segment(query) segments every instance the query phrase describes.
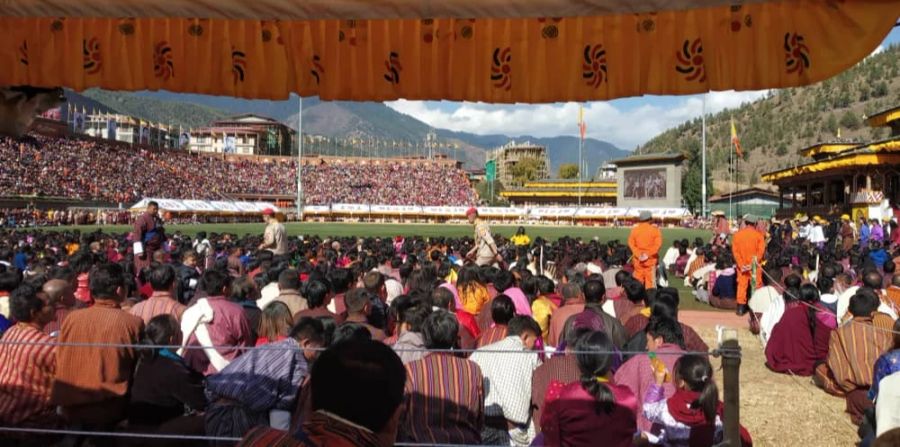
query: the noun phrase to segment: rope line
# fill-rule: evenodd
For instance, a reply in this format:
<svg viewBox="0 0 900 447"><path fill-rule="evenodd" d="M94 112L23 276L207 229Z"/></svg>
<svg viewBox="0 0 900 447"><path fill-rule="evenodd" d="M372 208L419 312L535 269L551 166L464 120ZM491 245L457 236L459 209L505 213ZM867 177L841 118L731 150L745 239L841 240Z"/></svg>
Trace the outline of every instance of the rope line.
<svg viewBox="0 0 900 447"><path fill-rule="evenodd" d="M0 340L0 346L5 345L19 346L24 345L66 347L79 347L153 349L169 349L173 350L182 349L203 350L208 349L225 350L229 349L242 350L257 350L290 351L306 350L322 352L328 349L327 347L304 348L296 347L263 345L258 347L246 346L214 346L208 347L193 345L183 347L179 345L160 345L116 343L74 342L64 342L16 341ZM393 351L398 352L458 353L472 353L476 352L498 354L555 354L559 353L572 354L600 354L647 355L649 351L565 351L561 352L550 350L495 350L473 349L438 349L416 348L401 348ZM673 352L663 351L655 352L655 355L684 355L688 354L714 356L739 353L740 351L726 348L717 348L710 351L689 351Z"/></svg>

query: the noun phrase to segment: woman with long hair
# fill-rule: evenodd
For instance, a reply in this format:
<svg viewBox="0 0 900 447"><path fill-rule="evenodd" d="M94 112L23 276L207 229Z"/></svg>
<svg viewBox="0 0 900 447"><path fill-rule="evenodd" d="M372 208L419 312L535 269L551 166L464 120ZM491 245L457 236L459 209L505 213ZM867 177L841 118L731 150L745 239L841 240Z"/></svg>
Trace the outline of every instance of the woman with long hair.
<svg viewBox="0 0 900 447"><path fill-rule="evenodd" d="M256 346L260 346L269 343L284 340L288 335L293 324L293 317L287 305L280 301L272 301L262 310L258 333L258 337L256 341Z"/></svg>
<svg viewBox="0 0 900 447"><path fill-rule="evenodd" d="M772 371L801 376L811 376L817 365L825 361L828 353L828 344L831 328L819 321L816 315L819 293L815 286L808 283L797 288L789 287L784 291L785 309L780 320L774 326L765 348L766 364Z"/></svg>
<svg viewBox="0 0 900 447"><path fill-rule="evenodd" d="M617 385L613 382L614 346L609 337L599 330L582 335L575 343L576 358L581 380L565 385L555 380L549 385L545 399L545 408L541 416L543 445L564 446L632 446L634 434L637 430L636 421L637 399L627 387Z"/></svg>
<svg viewBox="0 0 900 447"><path fill-rule="evenodd" d="M478 267L474 265L467 265L460 270L456 286L464 311L476 316L481 309L490 299L486 285L481 280Z"/></svg>

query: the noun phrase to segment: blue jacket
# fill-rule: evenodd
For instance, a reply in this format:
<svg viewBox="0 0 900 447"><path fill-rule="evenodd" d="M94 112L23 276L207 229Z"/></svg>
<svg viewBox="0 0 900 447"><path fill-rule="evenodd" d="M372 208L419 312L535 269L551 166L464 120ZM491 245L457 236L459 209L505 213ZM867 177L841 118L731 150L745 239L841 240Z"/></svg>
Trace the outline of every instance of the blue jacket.
<svg viewBox="0 0 900 447"><path fill-rule="evenodd" d="M719 298L735 299L737 293L736 288L736 275L733 269L727 269L717 276L712 293Z"/></svg>
<svg viewBox="0 0 900 447"><path fill-rule="evenodd" d="M882 248L878 248L880 249L870 251L869 254L870 259L874 262L877 268L882 268L887 260L888 258L887 252Z"/></svg>

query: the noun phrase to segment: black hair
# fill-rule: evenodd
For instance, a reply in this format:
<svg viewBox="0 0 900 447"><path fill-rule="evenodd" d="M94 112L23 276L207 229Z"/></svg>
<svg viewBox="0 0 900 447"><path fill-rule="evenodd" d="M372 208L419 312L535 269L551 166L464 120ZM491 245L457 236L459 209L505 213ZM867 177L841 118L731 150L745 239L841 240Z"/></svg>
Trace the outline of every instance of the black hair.
<svg viewBox="0 0 900 447"><path fill-rule="evenodd" d="M851 297L848 308L851 314L855 317L865 317L870 316L878 308L878 299L870 292L861 290Z"/></svg>
<svg viewBox="0 0 900 447"><path fill-rule="evenodd" d="M451 302L453 303L455 308L455 298L451 290L445 287L438 287L432 292L431 296L432 304L440 309L449 310Z"/></svg>
<svg viewBox="0 0 900 447"><path fill-rule="evenodd" d="M437 310L429 315L422 326L422 334L425 346L429 349L451 349L455 347L457 343L459 330L459 323L455 315L451 314L449 311Z"/></svg>
<svg viewBox="0 0 900 447"><path fill-rule="evenodd" d="M166 291L170 290L176 279L176 273L174 268L169 264L161 264L151 269L149 276L149 283L154 291Z"/></svg>
<svg viewBox="0 0 900 447"><path fill-rule="evenodd" d="M294 290L299 290L301 286L301 283L298 271L293 269L285 269L279 273L277 281L278 283L278 288L281 290L289 289Z"/></svg>
<svg viewBox="0 0 900 447"><path fill-rule="evenodd" d="M143 336L140 343L148 347L142 351L142 355L146 358L155 358L158 354L161 348L157 348L156 346L171 344L173 336L177 334L180 328L179 323L175 317L168 313L155 316L148 322L144 329Z"/></svg>
<svg viewBox="0 0 900 447"><path fill-rule="evenodd" d="M717 415L718 407L718 390L714 380L712 367L708 359L703 356L692 354L686 354L678 359L675 366L675 373L676 377L684 381L687 388L691 391L700 393L698 399L690 404L692 408L698 408L702 410L708 423L714 423Z"/></svg>
<svg viewBox="0 0 900 447"><path fill-rule="evenodd" d="M96 266L89 274L89 289L93 298L108 299L119 299L118 294L118 289L124 287L125 283L124 269L118 264L107 263Z"/></svg>
<svg viewBox="0 0 900 447"><path fill-rule="evenodd" d="M538 289L541 295L544 296L551 294L555 291L555 285L553 281L545 276L538 276Z"/></svg>
<svg viewBox="0 0 900 447"><path fill-rule="evenodd" d="M329 290L327 284L318 280L310 280L304 289L303 296L305 297L310 308L315 308L323 306Z"/></svg>
<svg viewBox="0 0 900 447"><path fill-rule="evenodd" d="M372 340L371 332L363 325L359 323L346 322L338 325L333 335L332 343L336 344L353 340L354 341L368 341Z"/></svg>
<svg viewBox="0 0 900 447"><path fill-rule="evenodd" d="M500 270L494 277L493 284L495 288L498 292L502 293L509 288L513 286L514 282L514 278L511 272L504 270Z"/></svg>
<svg viewBox="0 0 900 447"><path fill-rule="evenodd" d="M684 347L684 342L683 332L680 324L675 320L671 318L661 317L651 317L646 328L647 334L654 338L662 338L664 343L674 344Z"/></svg>
<svg viewBox="0 0 900 447"><path fill-rule="evenodd" d="M605 297L606 291L605 286L602 279L597 278L586 281L583 288L583 292L586 303L601 303Z"/></svg>
<svg viewBox="0 0 900 447"><path fill-rule="evenodd" d="M322 353L313 365L311 375L312 411L324 410L377 433L383 429L393 416L403 400L407 376L403 363L392 349L381 342L354 340L336 344Z"/></svg>
<svg viewBox="0 0 900 447"><path fill-rule="evenodd" d="M0 273L0 291L11 292L17 288L21 282L22 276L16 269L12 268L4 272Z"/></svg>
<svg viewBox="0 0 900 447"><path fill-rule="evenodd" d="M531 332L537 336L540 336L542 332L540 327L534 319L528 316L517 315L509 321L507 331L507 336L519 336L526 332Z"/></svg>
<svg viewBox="0 0 900 447"><path fill-rule="evenodd" d="M224 290L231 285L232 280L231 276L220 271L212 269L214 270L206 270L201 278L202 290L206 292L208 296L218 296L223 293Z"/></svg>
<svg viewBox="0 0 900 447"><path fill-rule="evenodd" d="M159 208L159 206L157 202L155 201L149 201L147 204L147 208L154 207Z"/></svg>
<svg viewBox="0 0 900 447"><path fill-rule="evenodd" d="M578 338L575 345L576 359L580 373L580 382L583 389L593 396L596 401L596 413L610 414L615 406L615 398L611 390L605 381L614 364L613 352L615 347L609 337L603 331L591 331Z"/></svg>
<svg viewBox="0 0 900 447"><path fill-rule="evenodd" d="M883 284L883 278L881 274L874 270L870 270L864 274L862 280L862 284L865 286L876 290L882 288Z"/></svg>
<svg viewBox="0 0 900 447"><path fill-rule="evenodd" d="M622 285L627 299L631 302L635 304L647 301L647 293L646 289L642 283L633 279L629 279Z"/></svg>
<svg viewBox="0 0 900 447"><path fill-rule="evenodd" d="M894 259L889 259L884 262L884 263L882 267L885 274L893 274L896 270L896 265L893 260Z"/></svg>
<svg viewBox="0 0 900 447"><path fill-rule="evenodd" d="M341 293L346 292L349 288L352 278L350 270L338 268L331 271L328 275L328 279L330 280L334 293Z"/></svg>
<svg viewBox="0 0 900 447"><path fill-rule="evenodd" d="M301 340L305 339L311 341L320 343L324 345L326 344L326 331L325 324L320 319L309 317L302 317L294 324L290 331L289 336L297 340Z"/></svg>
<svg viewBox="0 0 900 447"><path fill-rule="evenodd" d="M400 309L398 317L399 321L405 323L410 326L410 331L415 332L422 332L422 326L432 312L431 306L427 303L416 303L410 306Z"/></svg>
<svg viewBox="0 0 900 447"><path fill-rule="evenodd" d="M371 301L370 292L362 288L357 288L351 290L345 294L344 299L345 306L348 312L362 312L367 304Z"/></svg>
<svg viewBox="0 0 900 447"><path fill-rule="evenodd" d="M515 307L511 298L506 295L501 294L494 298L491 303L491 317L495 324L504 325L508 325L511 320L516 316Z"/></svg>
<svg viewBox="0 0 900 447"><path fill-rule="evenodd" d="M651 315L656 316L669 318L677 321L678 310L677 303L670 294L662 293L658 291L650 307L651 311Z"/></svg>
<svg viewBox="0 0 900 447"><path fill-rule="evenodd" d="M23 322L32 322L32 313L41 311L46 303L37 296L38 289L29 285L22 285L11 292L9 299L9 309L12 319Z"/></svg>

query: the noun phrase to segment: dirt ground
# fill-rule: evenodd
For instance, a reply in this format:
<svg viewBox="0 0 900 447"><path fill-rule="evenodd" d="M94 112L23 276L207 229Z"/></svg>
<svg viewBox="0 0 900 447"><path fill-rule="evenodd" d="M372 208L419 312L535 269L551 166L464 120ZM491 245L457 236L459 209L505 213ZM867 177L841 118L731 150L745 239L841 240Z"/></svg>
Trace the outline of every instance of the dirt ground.
<svg viewBox="0 0 900 447"><path fill-rule="evenodd" d="M741 366L741 422L751 433L755 446L798 446L839 447L854 446L858 441L856 427L851 424L849 417L844 411L844 401L826 394L817 388L808 377L796 377L774 373L765 368L765 355L759 340L748 331L746 324L739 325L743 320L729 319L720 323L739 330L739 339L743 356ZM695 321L690 323L711 347L717 344L715 326L704 319L704 315L691 315ZM722 385L721 360L713 357L712 361L721 393ZM720 320L723 315L717 314L715 319Z"/></svg>

